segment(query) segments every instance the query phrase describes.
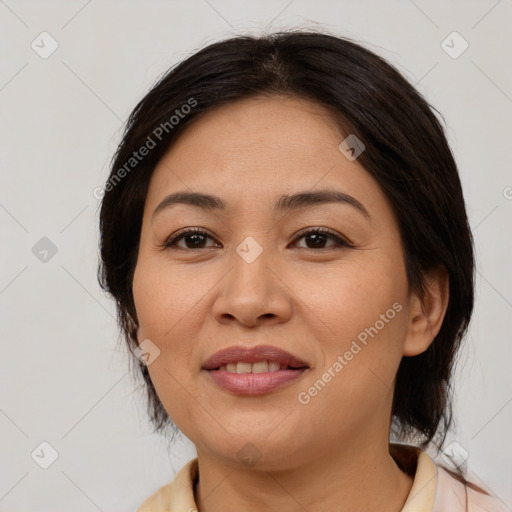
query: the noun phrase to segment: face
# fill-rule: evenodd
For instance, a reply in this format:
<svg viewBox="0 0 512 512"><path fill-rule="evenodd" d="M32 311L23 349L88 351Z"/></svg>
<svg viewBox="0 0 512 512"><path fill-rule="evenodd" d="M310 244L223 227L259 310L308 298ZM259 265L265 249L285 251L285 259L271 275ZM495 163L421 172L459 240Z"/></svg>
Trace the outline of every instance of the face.
<svg viewBox="0 0 512 512"><path fill-rule="evenodd" d="M214 110L188 127L157 166L151 180L145 206L133 291L139 326L138 341L148 340L161 351L148 368L158 395L173 422L196 445L198 453L239 465L246 455L268 468L285 468L337 450L349 450L388 439L394 378L406 345L410 301L398 224L387 199L372 176L356 160L350 161L338 147L345 138L328 112L313 102L283 97L244 99ZM247 371L247 365L207 371L204 363L217 352L230 347L251 348L263 345L287 351L306 365L300 370L280 370L276 381L264 364L252 366L253 376L233 375L233 371ZM176 202L158 208L166 197L177 192L207 194L221 201L224 208ZM331 190L351 197L344 201L325 200L306 195ZM305 194L302 202L281 200L299 193Z"/></svg>

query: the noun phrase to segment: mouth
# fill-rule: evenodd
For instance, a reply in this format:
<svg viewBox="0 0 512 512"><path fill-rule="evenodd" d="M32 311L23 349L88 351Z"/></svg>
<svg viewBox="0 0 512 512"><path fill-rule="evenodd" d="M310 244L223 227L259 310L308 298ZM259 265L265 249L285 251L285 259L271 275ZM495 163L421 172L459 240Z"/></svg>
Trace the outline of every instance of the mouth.
<svg viewBox="0 0 512 512"><path fill-rule="evenodd" d="M232 346L217 352L203 363L203 369L210 371L215 370L227 371L231 373L256 373L273 372L285 369L292 369L309 368L308 364L302 360L288 352L276 347L268 345L261 345L253 347Z"/></svg>
<svg viewBox="0 0 512 512"><path fill-rule="evenodd" d="M262 360L254 363L239 361L232 363L224 364L209 371L226 371L229 373L243 374L254 373L276 372L282 370L291 370L306 369L308 366L302 366L296 367L274 361Z"/></svg>
<svg viewBox="0 0 512 512"><path fill-rule="evenodd" d="M237 394L248 395L258 395L270 392L295 380L310 368L308 364L290 353L276 347L268 346L259 346L250 348L234 346L217 352L204 363L202 369L206 371L217 385L224 390Z"/></svg>

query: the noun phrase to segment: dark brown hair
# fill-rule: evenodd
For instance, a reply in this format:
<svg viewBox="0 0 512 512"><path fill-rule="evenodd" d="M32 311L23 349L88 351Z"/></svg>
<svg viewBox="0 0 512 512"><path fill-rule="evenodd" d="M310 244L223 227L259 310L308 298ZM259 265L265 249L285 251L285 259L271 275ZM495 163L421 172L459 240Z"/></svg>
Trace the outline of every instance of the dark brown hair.
<svg viewBox="0 0 512 512"><path fill-rule="evenodd" d="M357 160L376 180L392 204L400 229L409 288L423 297L426 291L425 280L427 271L441 265L447 269L450 282L449 305L440 331L428 349L420 355L403 358L397 373L392 410L394 434L403 440L413 436L421 446L426 446L437 432L446 433L451 421L450 379L455 355L468 326L473 308L474 259L473 243L457 168L442 127L430 105L402 75L382 58L349 39L312 31L291 30L258 37L241 36L210 44L169 70L137 105L129 117L123 138L113 159L110 176L105 187L100 213L101 259L98 274L99 283L116 301L120 328L131 350L137 346L136 336L137 318L132 292L132 281L137 258L144 205L152 173L157 163L184 129L207 112L238 99L261 95L284 95L311 100L329 109L346 135L354 134L365 144L365 150ZM145 365L137 362L147 387L149 413L157 431L172 424L156 393ZM140 159L133 156L142 146L150 149Z"/></svg>

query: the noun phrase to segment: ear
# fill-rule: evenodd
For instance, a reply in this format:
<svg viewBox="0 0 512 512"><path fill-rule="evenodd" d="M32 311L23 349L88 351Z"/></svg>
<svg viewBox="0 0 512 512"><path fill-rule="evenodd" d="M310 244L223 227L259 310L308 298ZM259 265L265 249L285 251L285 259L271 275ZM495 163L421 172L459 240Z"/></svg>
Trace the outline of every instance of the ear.
<svg viewBox="0 0 512 512"><path fill-rule="evenodd" d="M441 265L428 272L425 276L426 287L424 299L420 299L414 292L411 296L406 339L403 350L403 356L414 356L422 353L429 347L439 332L441 328L448 304L449 298L449 276L445 267Z"/></svg>

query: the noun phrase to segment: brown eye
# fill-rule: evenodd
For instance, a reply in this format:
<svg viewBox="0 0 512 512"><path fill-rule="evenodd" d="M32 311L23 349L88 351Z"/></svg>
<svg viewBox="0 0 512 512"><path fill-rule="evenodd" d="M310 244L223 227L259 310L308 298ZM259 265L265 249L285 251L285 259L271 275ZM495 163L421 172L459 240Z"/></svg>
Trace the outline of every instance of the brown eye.
<svg viewBox="0 0 512 512"><path fill-rule="evenodd" d="M295 244L299 240L306 239L306 247L299 247L310 250L317 250L328 249L334 247L353 247L350 243L338 235L326 228L315 228L301 233L295 240ZM186 229L175 234L166 241L162 246L166 248L175 248L187 250L203 249L217 246L215 245L206 246L207 239L214 240L212 236L206 231L199 228L194 229ZM185 245L178 245L183 241ZM329 241L334 242L326 246Z"/></svg>
<svg viewBox="0 0 512 512"><path fill-rule="evenodd" d="M329 230L325 228L317 228L301 233L295 240L305 239L307 246L302 248L315 250L316 249L324 249L335 246L352 247L352 245L342 238ZM327 247L324 245L330 240L336 242Z"/></svg>
<svg viewBox="0 0 512 512"><path fill-rule="evenodd" d="M179 232L173 236L165 242L164 247L169 248L175 246L181 249L200 249L212 247L205 247L206 240L209 239L214 240L206 231L199 229L188 229L188 230ZM177 244L182 241L185 241L185 246Z"/></svg>

